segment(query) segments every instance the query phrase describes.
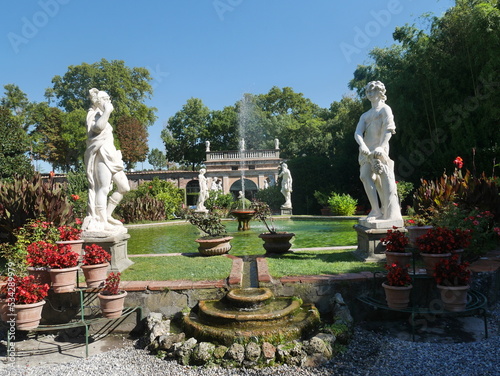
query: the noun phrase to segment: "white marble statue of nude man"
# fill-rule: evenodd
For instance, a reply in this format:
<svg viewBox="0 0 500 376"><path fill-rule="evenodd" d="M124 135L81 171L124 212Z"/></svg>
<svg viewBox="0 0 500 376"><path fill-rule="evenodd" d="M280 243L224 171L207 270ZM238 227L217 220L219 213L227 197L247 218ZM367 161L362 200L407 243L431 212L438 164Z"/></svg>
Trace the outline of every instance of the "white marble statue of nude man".
<svg viewBox="0 0 500 376"><path fill-rule="evenodd" d="M86 121L87 127L87 147L84 158L87 178L89 183L88 204L87 214L82 227L83 231L127 232L120 221L112 217L112 213L121 200L126 192L130 190L129 182L125 174L121 152L114 147L113 128L108 121L111 113L114 109L109 96L106 92L94 88L89 91L92 106L88 112ZM117 188L108 199L108 195L112 187L113 182Z"/></svg>
<svg viewBox="0 0 500 376"><path fill-rule="evenodd" d="M361 116L355 132L355 139L359 146L360 177L371 205L371 210L366 219L368 222L385 221L395 221L394 225L403 226L394 173L394 163L389 157L389 140L395 132L396 128L391 108L386 104L385 87L381 81L371 81L365 88L366 96L371 102L372 108ZM378 195L380 199L381 205L379 205Z"/></svg>

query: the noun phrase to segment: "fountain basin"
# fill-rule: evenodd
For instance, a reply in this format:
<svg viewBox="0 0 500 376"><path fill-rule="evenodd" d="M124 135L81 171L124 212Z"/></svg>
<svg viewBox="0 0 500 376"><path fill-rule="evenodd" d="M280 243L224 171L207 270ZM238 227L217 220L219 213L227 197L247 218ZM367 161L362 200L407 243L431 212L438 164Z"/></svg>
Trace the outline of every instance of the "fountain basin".
<svg viewBox="0 0 500 376"><path fill-rule="evenodd" d="M226 297L230 302L231 305L242 309L251 310L257 309L263 305L265 301L269 300L273 295L270 289L266 288L242 288L240 289L234 289L230 290Z"/></svg>
<svg viewBox="0 0 500 376"><path fill-rule="evenodd" d="M247 343L251 341L264 342L269 342L275 345L288 341L302 338L315 332L320 322L319 311L311 304L303 304L301 299L293 297L273 297L271 290L264 288L246 288L231 290L222 300L208 300L200 301L197 307L191 310L190 314L183 317L184 330L188 336L194 337L199 341L207 341L228 346L234 343Z"/></svg>
<svg viewBox="0 0 500 376"><path fill-rule="evenodd" d="M255 211L253 210L237 209L231 211L231 215L233 215L238 221L238 231L246 231L250 229L249 221L254 217Z"/></svg>
<svg viewBox="0 0 500 376"><path fill-rule="evenodd" d="M220 324L212 323L206 323L193 311L188 315L183 317L184 330L188 336L194 337L199 341L205 341L227 346L237 343L244 344L257 341L259 343L267 342L276 345L289 341L296 340L312 335L316 330L320 322L319 311L311 304L305 304L292 315L284 317L280 320L263 321L259 320L253 321L245 321L245 325L233 325L222 319Z"/></svg>

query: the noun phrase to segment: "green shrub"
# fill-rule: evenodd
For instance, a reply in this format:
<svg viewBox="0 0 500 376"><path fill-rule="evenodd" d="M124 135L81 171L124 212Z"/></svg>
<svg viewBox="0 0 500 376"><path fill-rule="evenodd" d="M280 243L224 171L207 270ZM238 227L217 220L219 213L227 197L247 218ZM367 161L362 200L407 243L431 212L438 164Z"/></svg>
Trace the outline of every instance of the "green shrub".
<svg viewBox="0 0 500 376"><path fill-rule="evenodd" d="M133 193L129 195L127 194L122 201L117 209L117 214L123 219L125 223L132 223L142 221L160 221L166 219L164 202L151 196L137 197Z"/></svg>
<svg viewBox="0 0 500 376"><path fill-rule="evenodd" d="M235 201L231 193L224 194L219 191L216 191L210 190L208 199L204 203L206 208L210 210L214 208L223 209L228 209L232 206Z"/></svg>
<svg viewBox="0 0 500 376"><path fill-rule="evenodd" d="M184 200L184 195L183 190L178 188L172 183L168 181L160 180L157 176L151 181L142 183L136 190L128 193L129 196L133 195L138 198L143 197L150 197L163 202L165 212L163 217L171 219L180 215L180 210Z"/></svg>
<svg viewBox="0 0 500 376"><path fill-rule="evenodd" d="M348 194L338 194L333 191L328 200L329 205L333 215L345 216L349 216L355 213L358 202L357 200L353 198Z"/></svg>
<svg viewBox="0 0 500 376"><path fill-rule="evenodd" d="M278 185L274 185L264 189L260 190L256 193L255 198L263 202L267 203L273 212L279 211L280 207L283 202L283 196Z"/></svg>

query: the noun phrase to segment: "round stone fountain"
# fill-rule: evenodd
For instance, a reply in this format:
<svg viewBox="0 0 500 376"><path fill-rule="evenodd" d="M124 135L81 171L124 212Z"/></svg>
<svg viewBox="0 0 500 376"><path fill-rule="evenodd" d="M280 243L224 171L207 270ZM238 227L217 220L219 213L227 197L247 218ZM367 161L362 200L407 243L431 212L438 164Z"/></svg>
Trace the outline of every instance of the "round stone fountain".
<svg viewBox="0 0 500 376"><path fill-rule="evenodd" d="M189 315L184 316L184 329L187 335L195 337L199 341L206 341L228 346L234 343L244 344L253 341L276 344L301 338L314 333L320 321L319 313L313 304L302 304L301 299L293 297L274 297L273 293L268 288L242 288L231 290L222 300L210 300L200 301L197 307L193 308Z"/></svg>
<svg viewBox="0 0 500 376"><path fill-rule="evenodd" d="M238 221L238 231L248 231L250 228L249 222L253 217L255 213L255 211L250 209L235 209L231 211L231 215L233 215Z"/></svg>

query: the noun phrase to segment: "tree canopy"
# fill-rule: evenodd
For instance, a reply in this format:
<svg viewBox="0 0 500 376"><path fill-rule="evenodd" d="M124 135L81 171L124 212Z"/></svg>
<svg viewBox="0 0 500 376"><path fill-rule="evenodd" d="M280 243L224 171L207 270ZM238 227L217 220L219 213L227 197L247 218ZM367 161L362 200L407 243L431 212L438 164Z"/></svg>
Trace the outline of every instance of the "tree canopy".
<svg viewBox="0 0 500 376"><path fill-rule="evenodd" d="M100 90L105 91L110 95L115 109L112 114L110 123L114 125L117 119L123 116L132 116L146 126L152 125L156 119L155 113L156 108L146 106L143 101L152 95L153 89L150 83L152 79L148 69L139 67L130 68L125 65L124 61L118 60L108 61L102 58L100 61L92 64L85 63L75 66L69 66L67 71L62 77L57 75L52 79L53 87L46 91L48 97L56 97L58 105L68 112L80 109L87 109L89 105L89 90L94 87Z"/></svg>
<svg viewBox="0 0 500 376"><path fill-rule="evenodd" d="M500 152L500 135L498 131L500 90L498 83L500 79L500 13L498 0L457 0L455 6L451 8L441 17L427 17L431 27L427 30L422 30L412 25L397 27L393 35L398 44L387 48L376 48L371 51L372 64L358 67L350 84L361 96L366 82L376 79L384 82L387 89L388 103L392 108L397 126L396 140L391 140L392 154L396 156L397 176L414 180L419 178L440 175L445 167L452 168L451 162L458 156L463 156L467 168L478 171L491 171Z"/></svg>
<svg viewBox="0 0 500 376"><path fill-rule="evenodd" d="M11 178L15 175L27 176L33 174L33 168L27 153L30 149L30 143L26 132L16 120L7 107L0 106L0 133L2 136L0 142L0 179L7 179Z"/></svg>

